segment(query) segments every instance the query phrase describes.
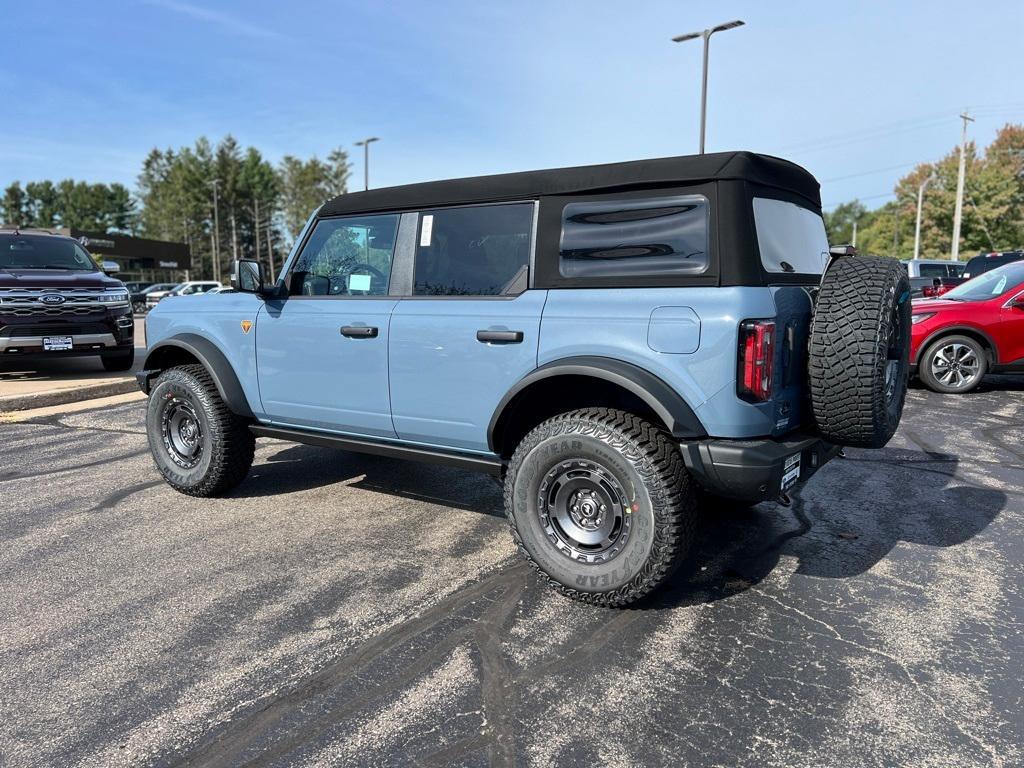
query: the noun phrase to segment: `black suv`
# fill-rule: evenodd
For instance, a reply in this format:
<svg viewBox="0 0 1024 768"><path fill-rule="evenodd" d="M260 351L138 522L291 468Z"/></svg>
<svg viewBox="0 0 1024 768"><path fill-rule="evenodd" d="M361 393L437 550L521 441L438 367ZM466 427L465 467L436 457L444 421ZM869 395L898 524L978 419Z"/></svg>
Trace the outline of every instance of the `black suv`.
<svg viewBox="0 0 1024 768"><path fill-rule="evenodd" d="M0 360L30 356L100 356L106 371L130 370L134 361L134 328L128 292L121 282L104 274L93 258L80 243L69 237L40 231L20 232L16 229L0 229Z"/></svg>

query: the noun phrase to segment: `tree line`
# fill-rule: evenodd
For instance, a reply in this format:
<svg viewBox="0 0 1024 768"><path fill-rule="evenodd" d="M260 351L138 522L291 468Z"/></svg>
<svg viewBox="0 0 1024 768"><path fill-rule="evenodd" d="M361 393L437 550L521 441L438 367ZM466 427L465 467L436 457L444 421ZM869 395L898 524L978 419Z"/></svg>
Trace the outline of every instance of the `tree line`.
<svg viewBox="0 0 1024 768"><path fill-rule="evenodd" d="M232 258L257 258L275 270L312 211L325 200L348 190L349 164L347 153L339 147L322 159L315 156L304 160L287 154L275 166L254 147L243 148L230 134L215 145L203 137L190 146L152 150L145 158L134 195L121 184L92 184L71 180L21 183L17 181L7 187L0 202L0 223L25 227L48 228L67 227L99 232L122 233L189 244L191 252L194 278L225 278Z"/></svg>
<svg viewBox="0 0 1024 768"><path fill-rule="evenodd" d="M856 222L856 245L861 252L907 259L913 256L919 186L929 179L922 200L920 258L950 258L959 160L959 146L936 162L920 164L898 181L894 190L896 199L870 211L858 200L843 203L824 215L830 243L851 243ZM962 218L960 252L962 257L995 250L1006 250L1024 247L1024 125L1008 124L999 131L993 141L980 153L973 142L967 144L965 188Z"/></svg>

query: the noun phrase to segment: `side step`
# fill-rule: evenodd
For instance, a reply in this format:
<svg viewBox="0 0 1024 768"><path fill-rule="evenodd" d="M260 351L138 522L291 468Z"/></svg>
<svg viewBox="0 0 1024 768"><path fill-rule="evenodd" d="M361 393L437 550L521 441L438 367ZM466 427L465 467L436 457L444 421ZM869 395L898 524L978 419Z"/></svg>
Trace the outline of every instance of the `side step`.
<svg viewBox="0 0 1024 768"><path fill-rule="evenodd" d="M480 472L500 477L504 471L504 462L497 456L480 455L415 446L410 446L358 437L334 435L298 429L255 424L250 426L250 430L256 437L270 437L294 442L355 452L432 463Z"/></svg>

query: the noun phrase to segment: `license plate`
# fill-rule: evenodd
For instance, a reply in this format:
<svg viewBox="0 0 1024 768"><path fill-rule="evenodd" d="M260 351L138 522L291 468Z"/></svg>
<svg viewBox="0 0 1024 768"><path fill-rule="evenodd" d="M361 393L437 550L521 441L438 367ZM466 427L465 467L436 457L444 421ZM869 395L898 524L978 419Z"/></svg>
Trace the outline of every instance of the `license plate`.
<svg viewBox="0 0 1024 768"><path fill-rule="evenodd" d="M799 453L791 456L786 459L784 465L784 471L781 484L781 488L784 492L797 482L800 476L800 470L801 456Z"/></svg>
<svg viewBox="0 0 1024 768"><path fill-rule="evenodd" d="M72 336L58 336L54 337L43 337L43 347L44 351L60 351L71 350L73 346Z"/></svg>

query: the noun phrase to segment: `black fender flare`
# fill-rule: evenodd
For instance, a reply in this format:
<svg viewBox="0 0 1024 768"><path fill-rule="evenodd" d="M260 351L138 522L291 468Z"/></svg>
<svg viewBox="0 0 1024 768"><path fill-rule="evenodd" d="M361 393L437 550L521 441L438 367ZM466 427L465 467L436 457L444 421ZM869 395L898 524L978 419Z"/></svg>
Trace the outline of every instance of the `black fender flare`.
<svg viewBox="0 0 1024 768"><path fill-rule="evenodd" d="M148 393L150 379L166 367L160 365L160 360L169 348L177 348L185 351L198 360L207 370L212 378L221 398L232 412L242 417L255 418L236 373L224 353L210 340L196 334L184 333L163 339L147 351L146 361L142 370L137 375L141 388Z"/></svg>
<svg viewBox="0 0 1024 768"><path fill-rule="evenodd" d="M554 377L566 375L586 376L603 380L618 385L639 398L651 408L665 424L673 437L681 439L697 439L707 437L705 429L693 410L679 393L658 376L634 364L616 359L596 356L575 356L550 362L538 367L518 381L503 397L496 408L488 425L487 436L489 449L495 452L504 420L516 398L537 382Z"/></svg>
<svg viewBox="0 0 1024 768"><path fill-rule="evenodd" d="M910 361L912 365L917 365L921 354L937 339L943 336L959 334L964 335L976 335L983 338L992 352L992 365L1000 365L999 349L992 337L985 330L969 325L952 325L936 329L927 336L918 347L918 356Z"/></svg>

